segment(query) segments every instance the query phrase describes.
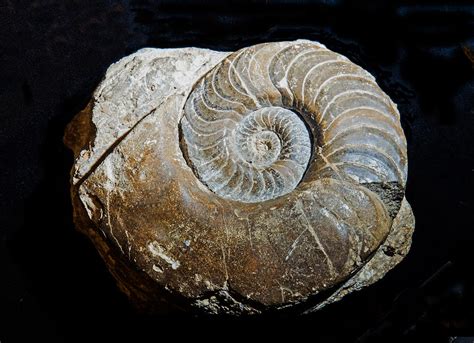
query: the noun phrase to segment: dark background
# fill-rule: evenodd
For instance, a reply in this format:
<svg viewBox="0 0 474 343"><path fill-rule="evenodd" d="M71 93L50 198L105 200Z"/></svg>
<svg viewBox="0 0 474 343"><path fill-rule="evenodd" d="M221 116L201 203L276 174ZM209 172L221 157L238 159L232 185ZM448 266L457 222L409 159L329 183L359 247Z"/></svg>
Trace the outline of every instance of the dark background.
<svg viewBox="0 0 474 343"><path fill-rule="evenodd" d="M309 333L308 339L339 337L346 342L400 342L419 337L435 337L431 342L446 341L448 336L474 335L474 186L474 5L456 2L394 5L384 2L357 1L357 6L342 0L315 2L290 0L253 2L193 1L30 1L0 0L0 343L17 342L89 341L96 337L123 338L149 334L156 338L169 331L178 339L191 335L214 336L217 327L229 329L220 339L251 336L246 327L260 330L266 335L290 335L295 339ZM62 144L64 127L85 104L110 64L142 47L205 47L220 50L233 50L256 43L297 38L317 40L370 71L385 91L398 104L409 146L409 176L406 196L413 208L417 223L411 252L406 259L380 282L306 318L277 320L277 324L261 319L236 322L182 318L148 318L136 314L120 292L90 242L74 230L68 186L72 155ZM181 328L171 329L177 319Z"/></svg>

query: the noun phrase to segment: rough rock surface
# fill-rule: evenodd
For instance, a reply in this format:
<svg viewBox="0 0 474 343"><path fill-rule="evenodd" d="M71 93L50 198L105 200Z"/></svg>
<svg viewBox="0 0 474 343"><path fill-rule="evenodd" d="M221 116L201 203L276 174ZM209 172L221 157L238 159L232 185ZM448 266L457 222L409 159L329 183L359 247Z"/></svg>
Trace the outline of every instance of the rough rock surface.
<svg viewBox="0 0 474 343"><path fill-rule="evenodd" d="M307 41L264 44L235 54L194 48L178 49L143 49L112 65L86 108L74 118L66 130L65 143L74 151L75 163L71 172L71 189L76 227L91 238L121 288L139 308L152 312L162 312L171 309L231 314L250 314L294 308L299 312L313 311L379 279L408 253L414 228L413 213L403 196L406 176L406 146L396 107L378 87L370 74L319 44ZM220 139L209 136L219 131L230 142L216 153L243 147L238 156L262 173L274 168L272 188L268 187L268 177L239 196L229 196L236 168L225 169L227 164L213 166L217 154L202 151ZM298 61L294 56L312 55L325 56L324 64L335 58L337 66L331 73L352 79L330 89L318 86L333 77L323 71L305 90L324 89L315 104L323 103L333 121L318 117L324 111L306 106L304 99L307 70L300 72L309 60ZM291 158L308 163L305 174L296 179L283 168L272 167L285 152ZM223 115L231 112L248 120L245 127L223 126ZM296 69L285 74L286 85L272 83L281 68L297 65ZM357 155L359 164L366 163L368 170L343 169ZM225 88L230 85L246 96L226 98ZM286 64L266 68L275 51ZM341 132L352 126L363 131L354 135ZM307 145L311 140L313 150L295 150L297 145ZM351 92L357 95L338 102L330 99L344 97ZM350 113L349 120L337 120L339 113ZM225 189L215 175L227 176ZM286 118L270 123L272 113ZM349 149L344 153L344 137L349 137ZM371 153L371 145L377 144L377 153ZM290 139L293 134L299 136L302 142ZM274 70L267 79L264 70ZM304 125L294 124L295 119L304 121ZM310 139L300 133L306 128ZM333 141L338 152L331 151Z"/></svg>

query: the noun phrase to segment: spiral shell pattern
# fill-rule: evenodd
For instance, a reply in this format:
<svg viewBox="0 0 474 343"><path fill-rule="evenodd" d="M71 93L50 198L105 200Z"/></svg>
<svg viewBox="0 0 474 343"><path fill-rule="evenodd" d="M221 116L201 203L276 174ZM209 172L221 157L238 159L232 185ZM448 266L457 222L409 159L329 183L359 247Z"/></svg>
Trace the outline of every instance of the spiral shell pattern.
<svg viewBox="0 0 474 343"><path fill-rule="evenodd" d="M354 180L359 183L396 182L404 186L406 175L406 150L404 137L396 107L380 88L370 74L344 57L317 44L307 43L284 44L275 43L245 48L231 55L202 78L189 97L185 106L182 128L188 151L189 158L199 178L215 193L225 198L245 202L258 202L278 197L292 191L300 182L309 164L313 164L311 174L313 178L332 177Z"/></svg>

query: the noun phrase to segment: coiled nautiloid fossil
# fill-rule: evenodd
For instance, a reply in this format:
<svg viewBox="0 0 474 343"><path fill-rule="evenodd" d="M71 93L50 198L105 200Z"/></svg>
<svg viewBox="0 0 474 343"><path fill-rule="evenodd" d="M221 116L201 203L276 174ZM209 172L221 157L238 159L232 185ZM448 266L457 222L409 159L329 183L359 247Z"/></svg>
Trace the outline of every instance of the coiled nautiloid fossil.
<svg viewBox="0 0 474 343"><path fill-rule="evenodd" d="M215 313L256 313L298 306L299 311L310 311L377 280L402 259L409 249L414 223L410 208L404 197L407 169L406 142L396 104L380 89L372 75L346 58L315 42L300 41L259 44L230 53L198 49L143 49L111 66L89 105L70 126L66 139L77 154L72 174L72 190L77 226L91 236L123 290L140 305L149 308L166 300L187 309L196 308ZM80 141L70 132L85 128L87 132Z"/></svg>

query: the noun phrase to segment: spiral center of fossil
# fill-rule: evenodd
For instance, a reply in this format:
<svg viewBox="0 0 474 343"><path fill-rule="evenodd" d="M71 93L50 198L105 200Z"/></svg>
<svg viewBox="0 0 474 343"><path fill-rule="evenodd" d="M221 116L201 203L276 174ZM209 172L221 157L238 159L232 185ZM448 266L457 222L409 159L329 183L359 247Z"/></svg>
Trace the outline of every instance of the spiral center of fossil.
<svg viewBox="0 0 474 343"><path fill-rule="evenodd" d="M269 166L276 161L281 151L281 144L280 139L277 134L271 131L265 130L249 136L246 143L241 148L241 152L244 158L247 162L253 164L257 168L264 168Z"/></svg>
<svg viewBox="0 0 474 343"><path fill-rule="evenodd" d="M193 92L188 100L185 109L185 116L181 123L188 156L198 178L212 191L225 198L245 202L259 202L272 199L289 193L299 184L307 168L311 155L311 141L309 132L299 115L288 109L277 106L267 106L236 116L236 112L224 108L220 111L207 107L204 98L197 92Z"/></svg>
<svg viewBox="0 0 474 343"><path fill-rule="evenodd" d="M256 110L246 115L235 128L235 141L234 146L243 161L247 162L252 173L257 173L257 178L264 178L264 187L275 187L279 184L278 190L282 196L290 189L292 190L300 181L306 169L310 156L310 141L309 134L300 117L290 110L275 106L271 106Z"/></svg>

